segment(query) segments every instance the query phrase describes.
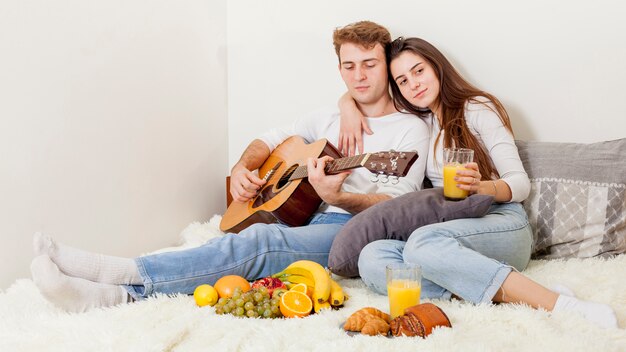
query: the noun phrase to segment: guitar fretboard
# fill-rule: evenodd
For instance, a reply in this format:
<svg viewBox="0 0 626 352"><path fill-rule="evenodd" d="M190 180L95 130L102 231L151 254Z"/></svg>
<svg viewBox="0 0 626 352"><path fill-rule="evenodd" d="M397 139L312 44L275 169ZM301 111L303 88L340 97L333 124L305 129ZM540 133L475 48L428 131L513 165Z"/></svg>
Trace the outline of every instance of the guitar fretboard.
<svg viewBox="0 0 626 352"><path fill-rule="evenodd" d="M332 174L340 172L346 170L363 166L364 163L367 159L370 154L369 153L350 157L346 157L334 160L330 162L325 165L325 170L326 174ZM307 169L307 165L301 165L293 172L289 178L289 181L300 179L304 178L308 176Z"/></svg>

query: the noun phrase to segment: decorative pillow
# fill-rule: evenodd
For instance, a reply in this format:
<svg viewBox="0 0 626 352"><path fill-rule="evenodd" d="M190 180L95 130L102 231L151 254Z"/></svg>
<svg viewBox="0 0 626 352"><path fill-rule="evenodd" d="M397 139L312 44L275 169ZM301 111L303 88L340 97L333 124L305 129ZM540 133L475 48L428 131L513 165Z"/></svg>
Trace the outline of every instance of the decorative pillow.
<svg viewBox="0 0 626 352"><path fill-rule="evenodd" d="M485 195L472 195L461 201L448 201L444 198L442 188L433 188L410 193L377 204L354 216L342 229L335 238L329 254L329 268L333 273L346 277L353 277L358 276L358 260L361 250L369 243L377 240L388 239L393 239L406 241L414 230L425 225L461 218L481 217L487 213L493 201L493 197Z"/></svg>
<svg viewBox="0 0 626 352"><path fill-rule="evenodd" d="M535 242L533 258L559 258L605 256L626 252L626 139L589 144L534 142L516 141L522 161L531 181L531 195L523 202L534 232Z"/></svg>

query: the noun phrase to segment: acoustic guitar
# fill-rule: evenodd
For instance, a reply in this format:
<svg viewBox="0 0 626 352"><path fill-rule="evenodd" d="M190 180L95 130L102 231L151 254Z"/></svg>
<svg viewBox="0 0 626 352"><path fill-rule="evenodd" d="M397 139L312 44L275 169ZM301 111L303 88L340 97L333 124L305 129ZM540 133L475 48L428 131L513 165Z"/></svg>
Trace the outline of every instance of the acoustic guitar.
<svg viewBox="0 0 626 352"><path fill-rule="evenodd" d="M326 138L307 145L300 136L292 136L278 146L259 169L259 173L267 182L259 191L255 197L246 202L233 201L228 207L220 222L220 229L225 232L237 233L255 223L274 223L279 222L292 226L299 226L304 224L318 208L322 202L307 179L307 158L314 157L331 156L334 160L326 164L325 171L328 175L346 170L361 167L367 168L382 182L397 182L397 178L405 176L408 170L418 157L417 152L401 152L393 151L370 153L345 158Z"/></svg>

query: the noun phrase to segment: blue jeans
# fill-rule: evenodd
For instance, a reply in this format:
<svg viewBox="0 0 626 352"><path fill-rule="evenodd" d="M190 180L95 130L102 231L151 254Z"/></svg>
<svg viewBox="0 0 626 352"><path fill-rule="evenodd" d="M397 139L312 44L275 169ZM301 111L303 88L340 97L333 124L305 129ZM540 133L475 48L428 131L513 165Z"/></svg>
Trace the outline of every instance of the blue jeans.
<svg viewBox="0 0 626 352"><path fill-rule="evenodd" d="M394 240L381 240L370 243L362 251L359 258L359 272L364 282L372 289L381 294L386 294L386 285L385 268L387 264L398 262L418 263L422 269L422 286L421 297L428 299L449 299L454 294L472 303L490 302L510 272L515 269L521 271L526 267L530 259L533 241L532 232L525 212L521 204L517 203L493 204L487 215L481 218L460 219L424 226L414 231L406 242Z"/></svg>
<svg viewBox="0 0 626 352"><path fill-rule="evenodd" d="M233 274L242 276L250 281L279 272L295 261L305 259L315 261L327 267L329 251L335 236L352 215L337 213L319 213L314 215L308 225L299 227L290 227L280 224L255 224L236 234L230 234L210 240L202 246L186 250L152 255L136 258L135 261L144 284L140 285L124 286L134 299L141 299L155 293L163 293L167 294L180 293L192 294L197 286L203 284L214 284L220 277Z"/></svg>

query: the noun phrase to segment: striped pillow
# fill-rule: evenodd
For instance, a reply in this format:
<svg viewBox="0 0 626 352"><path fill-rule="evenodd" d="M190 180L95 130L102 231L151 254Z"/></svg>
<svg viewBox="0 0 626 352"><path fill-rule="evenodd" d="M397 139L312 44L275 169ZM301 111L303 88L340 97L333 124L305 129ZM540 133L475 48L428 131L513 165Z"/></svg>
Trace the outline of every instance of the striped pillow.
<svg viewBox="0 0 626 352"><path fill-rule="evenodd" d="M522 161L531 181L531 193L524 203L535 237L534 257L547 259L556 258L607 256L626 252L626 139L590 144L535 142L516 141Z"/></svg>

